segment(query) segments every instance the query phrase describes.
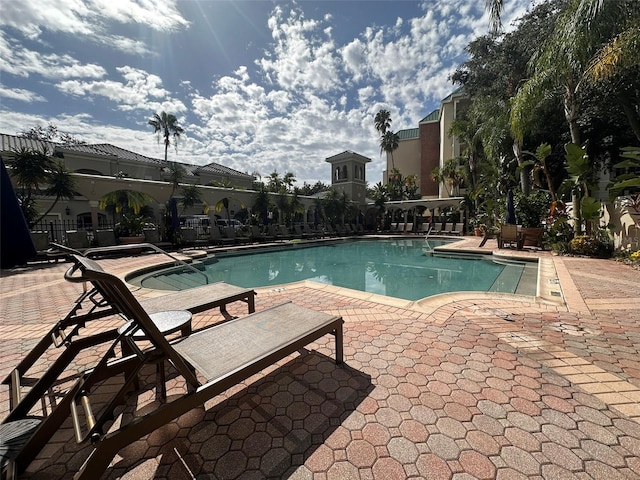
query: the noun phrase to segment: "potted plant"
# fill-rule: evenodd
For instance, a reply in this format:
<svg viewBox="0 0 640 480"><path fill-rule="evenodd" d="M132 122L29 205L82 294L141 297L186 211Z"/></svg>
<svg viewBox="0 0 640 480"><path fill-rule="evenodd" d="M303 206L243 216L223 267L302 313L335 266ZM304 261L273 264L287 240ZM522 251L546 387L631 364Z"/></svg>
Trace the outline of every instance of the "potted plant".
<svg viewBox="0 0 640 480"><path fill-rule="evenodd" d="M123 214L120 223L116 224L115 231L116 236L121 244L128 244L143 243L144 241L143 228L148 219L141 215L128 214L130 215Z"/></svg>

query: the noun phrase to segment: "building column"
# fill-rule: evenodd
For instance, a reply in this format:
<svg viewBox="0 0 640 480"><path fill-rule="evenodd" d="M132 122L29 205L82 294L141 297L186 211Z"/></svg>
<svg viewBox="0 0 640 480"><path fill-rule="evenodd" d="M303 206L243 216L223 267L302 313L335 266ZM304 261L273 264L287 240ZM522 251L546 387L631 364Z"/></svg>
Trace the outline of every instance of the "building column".
<svg viewBox="0 0 640 480"><path fill-rule="evenodd" d="M95 200L90 200L89 203L91 213L92 231L96 231L99 228L98 217L99 201Z"/></svg>

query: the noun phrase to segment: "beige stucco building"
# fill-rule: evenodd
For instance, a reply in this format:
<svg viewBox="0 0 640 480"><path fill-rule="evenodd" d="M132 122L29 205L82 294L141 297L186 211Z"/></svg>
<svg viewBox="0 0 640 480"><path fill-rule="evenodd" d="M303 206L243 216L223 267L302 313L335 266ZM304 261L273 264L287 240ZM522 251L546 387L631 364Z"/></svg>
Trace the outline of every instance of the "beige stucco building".
<svg viewBox="0 0 640 480"><path fill-rule="evenodd" d="M461 150L461 145L458 139L450 134L451 125L470 102L469 98L461 87L441 101L440 108L432 112L420 121L417 128L407 129L398 131L399 141L398 148L392 153L387 154L386 169L383 173L383 183L388 183L388 173L395 167L404 177L415 175L419 180L420 188L419 192L422 198L447 198L451 196L455 196L457 192L450 192L442 185L438 185L432 178L431 172L437 167L442 167L447 160L460 156Z"/></svg>

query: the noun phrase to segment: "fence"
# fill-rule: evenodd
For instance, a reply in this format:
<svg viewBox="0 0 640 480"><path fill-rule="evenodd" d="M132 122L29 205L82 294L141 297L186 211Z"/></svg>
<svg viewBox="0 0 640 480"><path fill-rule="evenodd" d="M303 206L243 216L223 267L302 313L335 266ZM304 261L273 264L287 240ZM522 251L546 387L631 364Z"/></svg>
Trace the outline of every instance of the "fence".
<svg viewBox="0 0 640 480"><path fill-rule="evenodd" d="M49 233L49 242L65 243L66 235L66 231L86 231L90 240L93 238L93 233L92 224L83 222L81 219L73 220L44 220L37 223L31 227L31 231L45 231ZM99 229L114 229L114 223L105 222L101 222Z"/></svg>

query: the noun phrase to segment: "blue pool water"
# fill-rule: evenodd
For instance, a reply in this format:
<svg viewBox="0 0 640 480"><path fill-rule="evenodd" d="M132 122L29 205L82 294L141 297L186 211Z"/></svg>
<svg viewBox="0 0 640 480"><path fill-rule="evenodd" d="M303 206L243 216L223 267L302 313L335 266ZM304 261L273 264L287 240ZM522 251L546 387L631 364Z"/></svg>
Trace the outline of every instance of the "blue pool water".
<svg viewBox="0 0 640 480"><path fill-rule="evenodd" d="M531 267L523 263L496 263L486 256L472 256L468 258L459 258L455 256L431 256L431 250L436 246L444 244L447 240L428 240L420 239L361 240L294 248L286 247L280 250L258 252L247 254L219 254L204 261L199 267L207 276L210 282L222 281L244 287L269 287L304 280L309 280L362 291L410 300L416 300L441 293L459 291L492 291L535 295L535 290L521 282L524 272ZM203 277L192 272L172 269L149 274L134 282L148 288L179 290L203 285Z"/></svg>

